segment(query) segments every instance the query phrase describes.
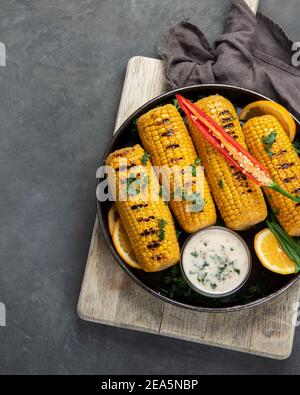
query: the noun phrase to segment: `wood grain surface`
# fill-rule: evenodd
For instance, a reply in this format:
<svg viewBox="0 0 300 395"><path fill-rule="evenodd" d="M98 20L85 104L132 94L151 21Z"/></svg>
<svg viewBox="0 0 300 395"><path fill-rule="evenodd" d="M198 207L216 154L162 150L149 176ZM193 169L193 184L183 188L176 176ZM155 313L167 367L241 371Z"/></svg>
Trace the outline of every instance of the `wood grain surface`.
<svg viewBox="0 0 300 395"><path fill-rule="evenodd" d="M118 265L111 255L101 234L96 220L78 305L78 314L82 319L103 324L147 332L229 349L258 355L276 359L286 359L290 354L292 349L295 330L293 319L297 310L300 293L300 287L297 283L292 289L268 304L242 312L221 314L208 314L191 312L170 305L161 301L144 291L131 280ZM164 82L163 63L159 60L140 57L130 59L128 66L121 100L115 130L137 109L149 100L165 91L166 87ZM246 0L255 13L259 0Z"/></svg>

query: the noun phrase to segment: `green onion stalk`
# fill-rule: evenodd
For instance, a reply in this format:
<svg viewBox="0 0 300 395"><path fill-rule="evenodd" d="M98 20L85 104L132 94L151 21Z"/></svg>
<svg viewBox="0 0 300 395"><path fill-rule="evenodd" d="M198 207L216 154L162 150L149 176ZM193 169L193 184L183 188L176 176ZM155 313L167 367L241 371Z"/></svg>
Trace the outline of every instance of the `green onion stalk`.
<svg viewBox="0 0 300 395"><path fill-rule="evenodd" d="M300 239L294 238L288 235L282 228L278 223L273 213L272 212L267 221L266 220L267 225L274 235L280 244L283 250L288 256L291 260L295 262L296 273L300 273Z"/></svg>
<svg viewBox="0 0 300 395"><path fill-rule="evenodd" d="M296 195L296 196L291 194L283 188L273 181L272 181L270 185L268 185L268 189L269 188L277 192L290 199L296 203L300 203L300 195Z"/></svg>

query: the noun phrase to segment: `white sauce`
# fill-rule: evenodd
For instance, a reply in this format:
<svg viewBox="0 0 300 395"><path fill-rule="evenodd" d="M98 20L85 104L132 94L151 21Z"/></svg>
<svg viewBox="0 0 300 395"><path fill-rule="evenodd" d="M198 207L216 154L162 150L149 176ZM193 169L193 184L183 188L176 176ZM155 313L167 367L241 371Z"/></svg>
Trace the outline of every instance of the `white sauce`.
<svg viewBox="0 0 300 395"><path fill-rule="evenodd" d="M250 258L246 247L239 237L224 228L208 228L207 230L201 231L189 240L184 249L182 257L182 268L187 278L192 285L201 292L215 296L220 296L232 292L241 286L248 275L250 268Z"/></svg>

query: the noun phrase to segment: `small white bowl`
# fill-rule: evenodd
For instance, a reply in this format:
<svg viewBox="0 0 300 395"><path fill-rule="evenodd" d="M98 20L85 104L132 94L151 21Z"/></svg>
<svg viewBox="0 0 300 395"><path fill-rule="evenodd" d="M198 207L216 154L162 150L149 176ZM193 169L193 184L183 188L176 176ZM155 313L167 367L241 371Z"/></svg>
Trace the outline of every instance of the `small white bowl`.
<svg viewBox="0 0 300 395"><path fill-rule="evenodd" d="M250 251L247 245L243 239L235 232L224 227L217 226L213 226L200 231L194 234L187 239L182 249L181 254L181 260L180 265L182 274L184 278L187 283L192 289L198 293L207 297L216 298L221 298L229 296L234 294L238 292L245 284L249 278L252 270L252 260ZM244 248L248 258L247 263L248 267L246 272L242 280L238 282L237 286L235 288L231 288L228 292L208 292L208 291L196 286L191 280L188 275L186 271L184 259L185 250L190 244L194 239L210 231L219 232L227 232L231 239L233 236Z"/></svg>

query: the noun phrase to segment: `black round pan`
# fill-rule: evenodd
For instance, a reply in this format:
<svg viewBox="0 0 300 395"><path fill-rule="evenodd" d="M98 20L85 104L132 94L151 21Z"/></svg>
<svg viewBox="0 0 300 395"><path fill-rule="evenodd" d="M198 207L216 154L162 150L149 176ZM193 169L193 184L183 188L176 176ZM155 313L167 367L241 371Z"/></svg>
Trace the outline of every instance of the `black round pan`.
<svg viewBox="0 0 300 395"><path fill-rule="evenodd" d="M280 295L292 286L298 279L300 275L281 276L265 270L257 258L253 246L255 234L267 226L263 223L248 231L240 233L250 248L253 260L253 271L246 285L235 295L221 299L213 299L200 296L186 287L184 281L180 276L179 269L173 268L157 273L146 273L140 270L133 269L124 263L115 250L108 228L107 215L112 202L98 202L98 213L101 230L112 254L125 272L142 288L158 298L179 307L201 312L233 312L253 307L267 302ZM231 101L239 109L254 101L269 99L255 92L238 87L213 84L215 85L197 85L168 92L156 98L143 106L132 115L120 128L113 138L106 150L102 163L104 164L106 157L112 152L123 147L133 145L140 142L138 134L132 132L134 121L143 114L156 107L171 102L178 93L194 101L202 97L214 94L222 95ZM183 245L188 235L183 233L178 241ZM300 123L296 119L298 137L300 134Z"/></svg>

